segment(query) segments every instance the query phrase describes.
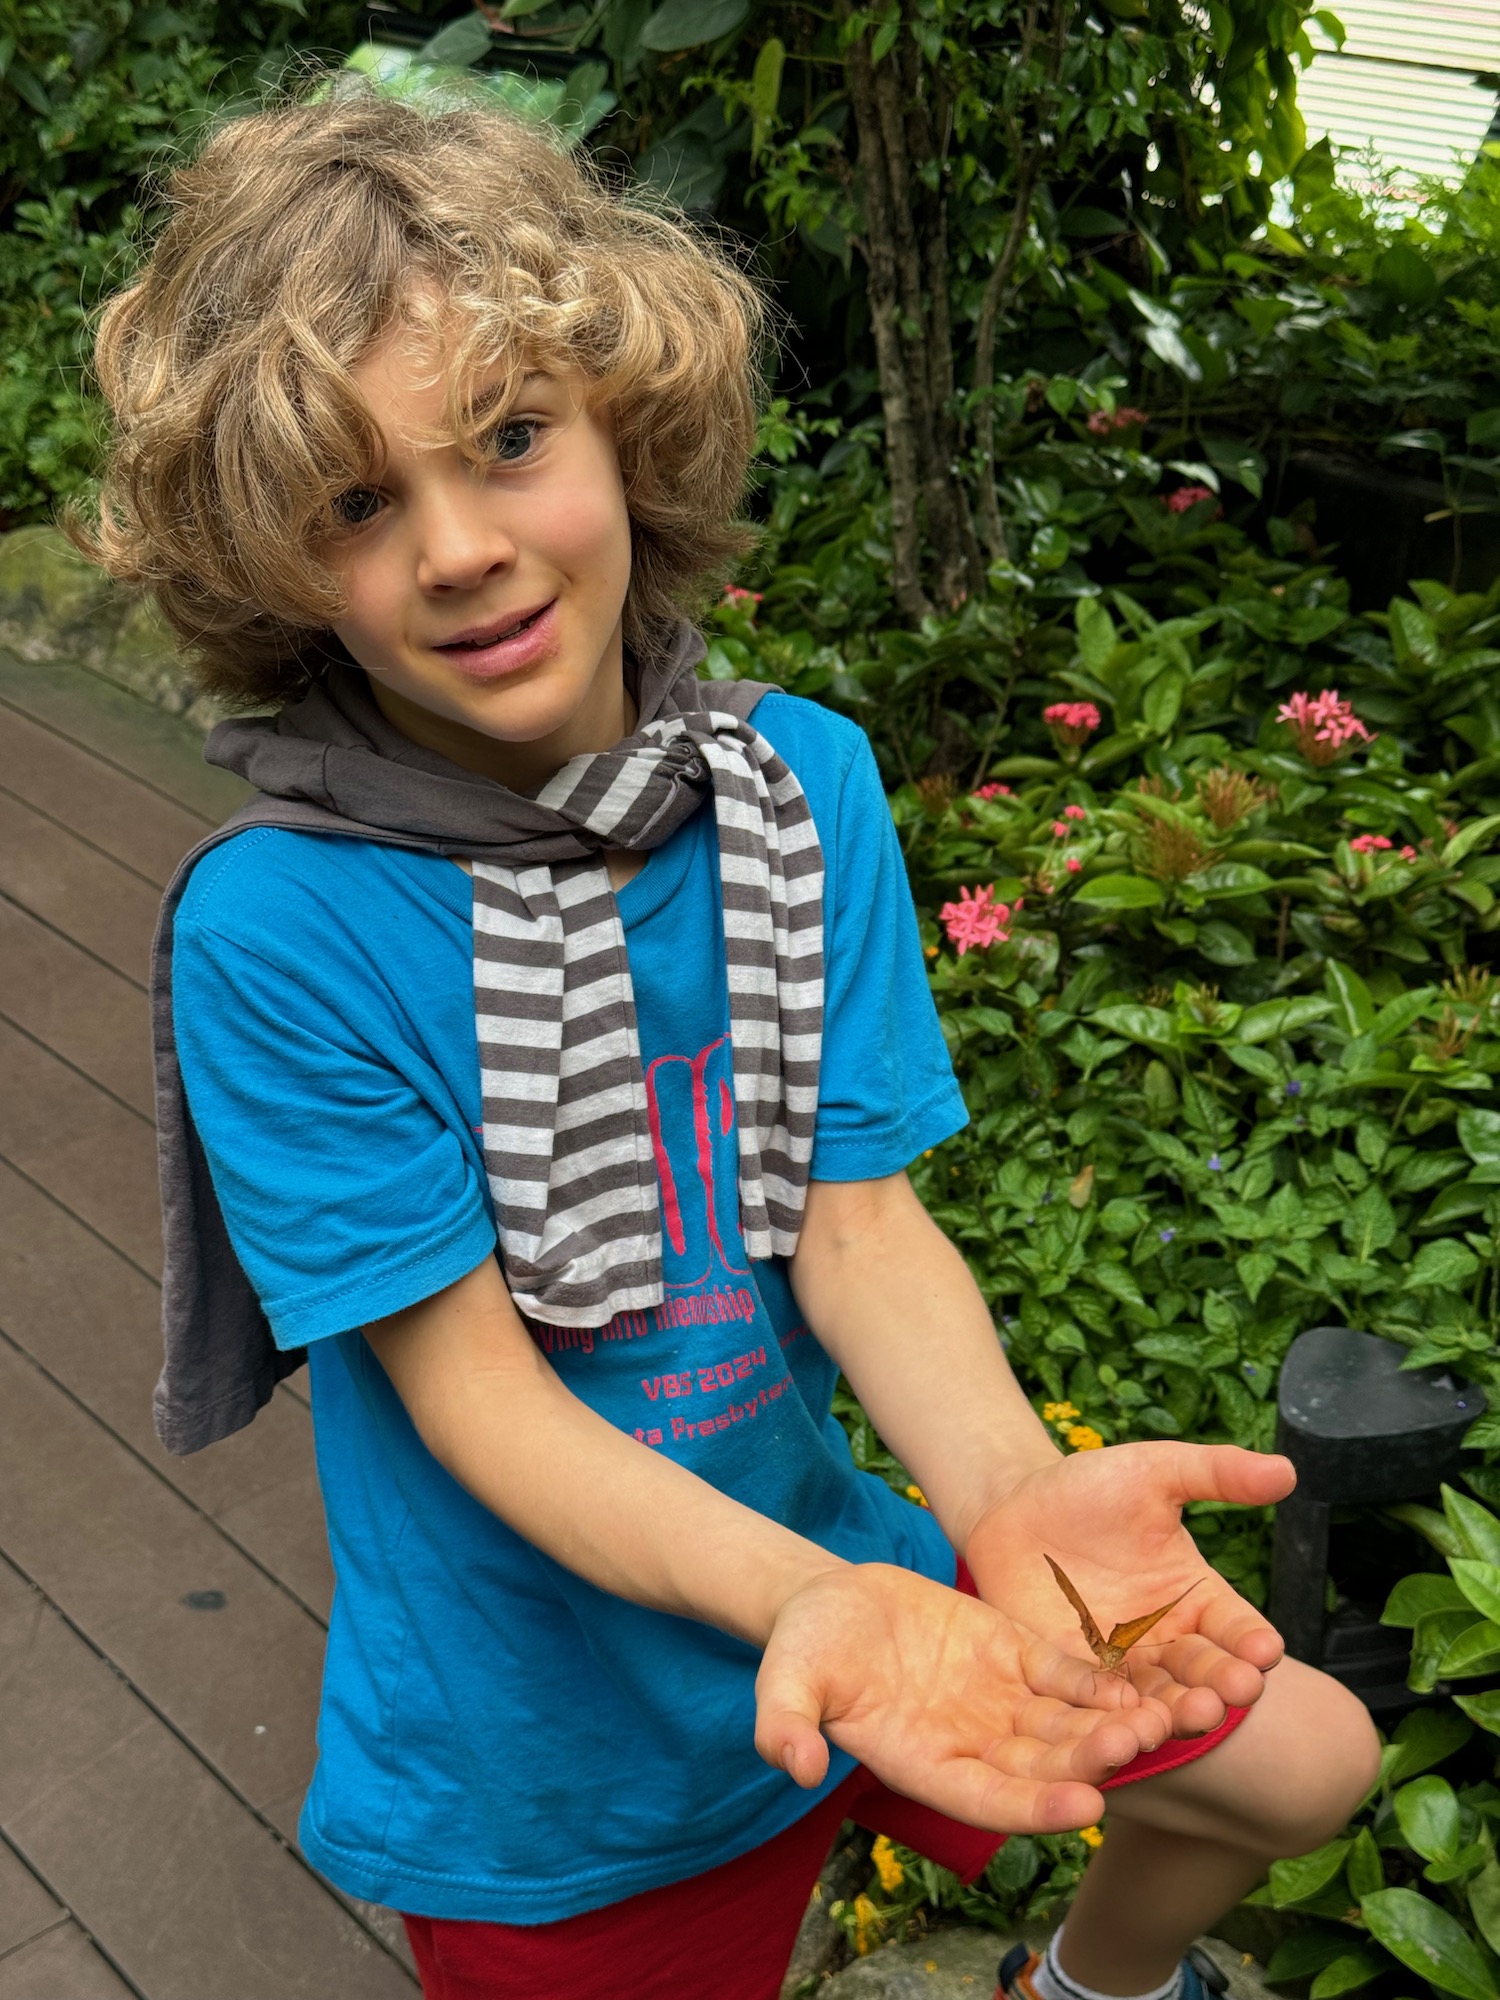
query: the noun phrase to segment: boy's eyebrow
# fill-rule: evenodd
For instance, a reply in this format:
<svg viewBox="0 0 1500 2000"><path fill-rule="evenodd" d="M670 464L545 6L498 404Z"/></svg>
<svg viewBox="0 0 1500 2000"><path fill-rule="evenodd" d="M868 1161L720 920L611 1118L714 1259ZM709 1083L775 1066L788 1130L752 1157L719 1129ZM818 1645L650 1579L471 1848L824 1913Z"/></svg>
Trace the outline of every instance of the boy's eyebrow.
<svg viewBox="0 0 1500 2000"><path fill-rule="evenodd" d="M516 394L525 391L530 385L550 379L544 371L531 371L522 377L517 389L513 389L511 377L504 378L478 393L468 406L471 421L481 422L499 406L514 399Z"/></svg>

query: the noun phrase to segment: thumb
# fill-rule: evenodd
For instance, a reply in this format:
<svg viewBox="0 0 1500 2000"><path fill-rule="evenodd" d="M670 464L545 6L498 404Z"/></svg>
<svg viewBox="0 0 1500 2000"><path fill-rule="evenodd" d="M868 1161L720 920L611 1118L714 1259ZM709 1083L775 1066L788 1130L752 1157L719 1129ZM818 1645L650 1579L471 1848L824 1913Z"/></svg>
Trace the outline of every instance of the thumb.
<svg viewBox="0 0 1500 2000"><path fill-rule="evenodd" d="M1155 1448L1171 1454L1168 1480L1175 1504L1181 1505L1194 1500L1210 1500L1246 1506L1269 1505L1287 1497L1297 1483L1293 1463L1284 1456L1250 1451L1236 1446L1210 1446L1170 1443Z"/></svg>
<svg viewBox="0 0 1500 2000"><path fill-rule="evenodd" d="M829 1749L820 1729L821 1704L803 1674L766 1660L756 1682L757 1711L755 1746L761 1758L773 1767L785 1770L799 1786L809 1789L821 1784L829 1767Z"/></svg>

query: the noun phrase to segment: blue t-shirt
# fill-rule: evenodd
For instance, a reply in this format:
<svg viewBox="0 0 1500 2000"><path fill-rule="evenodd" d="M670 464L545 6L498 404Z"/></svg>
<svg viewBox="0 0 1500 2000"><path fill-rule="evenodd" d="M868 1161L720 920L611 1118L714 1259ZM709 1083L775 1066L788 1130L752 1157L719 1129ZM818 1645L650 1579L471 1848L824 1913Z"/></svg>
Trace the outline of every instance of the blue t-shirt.
<svg viewBox="0 0 1500 2000"><path fill-rule="evenodd" d="M753 1749L755 1649L706 1625L638 1607L594 1587L536 1550L469 1495L428 1453L359 1328L454 1283L496 1250L484 1165L472 980L471 879L449 860L349 839L261 828L236 835L197 864L175 921L174 1012L183 1077L232 1239L282 1346L308 1345L316 1446L336 1579L318 1734L319 1760L299 1830L305 1853L345 1892L422 1915L523 1923L554 1921L714 1867L777 1834L817 1803ZM887 1561L951 1582L955 1557L932 1518L856 1468L830 1404L838 1370L801 1319L781 1260L750 1263L738 1227L737 1156L715 823L707 801L619 892L658 1154L666 1302L598 1329L535 1329L561 1380L596 1412L757 1511L851 1561ZM963 1126L965 1115L928 990L902 859L871 753L860 729L809 702L767 695L754 719L803 783L825 854L826 1013L813 1175L829 1181L884 1177ZM852 1768L836 1750L824 1792Z"/></svg>

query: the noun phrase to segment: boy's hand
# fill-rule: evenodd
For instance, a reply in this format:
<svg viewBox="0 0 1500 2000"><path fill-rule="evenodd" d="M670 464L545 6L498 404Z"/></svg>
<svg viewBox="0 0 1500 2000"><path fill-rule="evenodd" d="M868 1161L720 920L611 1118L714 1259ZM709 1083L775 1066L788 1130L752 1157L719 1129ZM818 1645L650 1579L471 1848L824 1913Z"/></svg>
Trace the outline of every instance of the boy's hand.
<svg viewBox="0 0 1500 2000"><path fill-rule="evenodd" d="M1126 1657L1130 1680L1140 1693L1167 1706L1174 1736L1199 1735L1221 1722L1226 1705L1247 1706L1259 1698L1265 1673L1282 1657L1282 1642L1270 1624L1207 1563L1179 1519L1183 1505L1194 1499L1263 1506L1285 1497L1296 1481L1289 1460L1232 1447L1155 1441L1106 1447L1053 1460L1021 1477L1005 1498L982 1515L969 1536L964 1555L983 1598L1075 1655L1088 1653L1080 1624L1050 1572L1046 1555L1060 1562L1107 1639L1113 1624L1142 1616L1187 1590L1191 1593Z"/></svg>
<svg viewBox="0 0 1500 2000"><path fill-rule="evenodd" d="M1097 1782L1169 1734L1166 1711L1117 1678L1102 1676L977 1599L890 1565L868 1564L829 1569L795 1591L778 1613L757 1680L756 1747L763 1758L809 1788L823 1780L829 1763L824 1734L895 1790L969 1824L1006 1832L1060 1831L1090 1825L1104 1809Z"/></svg>

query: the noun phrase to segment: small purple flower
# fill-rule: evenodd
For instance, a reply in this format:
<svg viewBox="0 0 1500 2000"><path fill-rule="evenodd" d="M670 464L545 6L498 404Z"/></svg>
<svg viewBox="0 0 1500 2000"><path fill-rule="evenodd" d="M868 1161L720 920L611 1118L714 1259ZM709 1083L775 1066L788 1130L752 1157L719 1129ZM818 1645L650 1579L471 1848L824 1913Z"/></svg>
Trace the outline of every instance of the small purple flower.
<svg viewBox="0 0 1500 2000"><path fill-rule="evenodd" d="M1158 1231L1160 1241L1165 1244L1170 1242L1174 1239L1177 1232L1174 1227L1165 1227Z"/></svg>
<svg viewBox="0 0 1500 2000"><path fill-rule="evenodd" d="M1207 1164L1208 1171L1215 1172L1222 1171L1222 1162L1220 1157L1216 1152L1209 1157Z"/></svg>
<svg viewBox="0 0 1500 2000"><path fill-rule="evenodd" d="M1257 1365L1249 1361L1242 1362L1243 1371L1247 1374L1253 1376L1257 1375L1259 1372Z"/></svg>
<svg viewBox="0 0 1500 2000"><path fill-rule="evenodd" d="M1285 1084L1285 1093L1290 1097L1297 1097L1302 1093L1303 1085L1299 1079L1293 1078Z"/></svg>

